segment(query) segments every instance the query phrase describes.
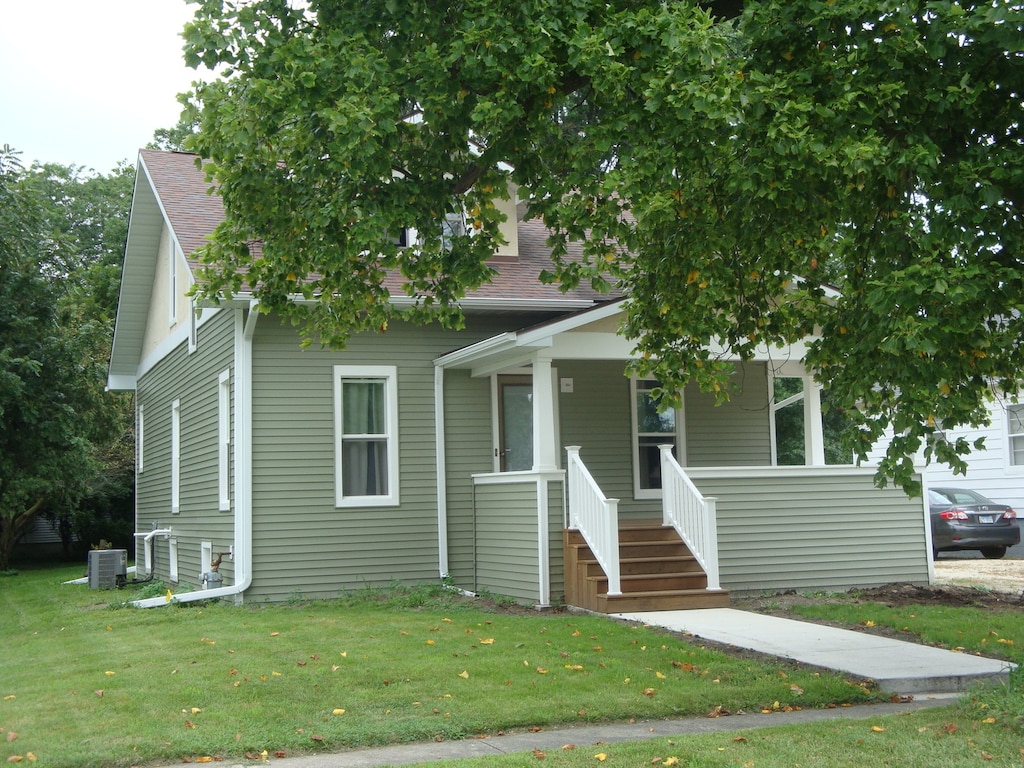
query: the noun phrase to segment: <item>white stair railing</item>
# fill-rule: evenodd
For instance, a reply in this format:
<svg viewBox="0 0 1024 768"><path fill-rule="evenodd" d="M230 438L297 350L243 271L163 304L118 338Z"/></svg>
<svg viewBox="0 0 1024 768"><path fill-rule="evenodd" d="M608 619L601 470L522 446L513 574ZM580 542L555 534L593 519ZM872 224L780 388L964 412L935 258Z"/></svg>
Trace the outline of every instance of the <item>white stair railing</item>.
<svg viewBox="0 0 1024 768"><path fill-rule="evenodd" d="M607 576L609 595L621 595L618 530L617 499L610 499L605 496L579 457L580 446L567 446L568 517L568 528L579 530Z"/></svg>
<svg viewBox="0 0 1024 768"><path fill-rule="evenodd" d="M720 590L716 508L717 498L703 496L686 474L672 454L673 445L660 445L663 494L663 523L674 527L704 570L708 581L707 590Z"/></svg>

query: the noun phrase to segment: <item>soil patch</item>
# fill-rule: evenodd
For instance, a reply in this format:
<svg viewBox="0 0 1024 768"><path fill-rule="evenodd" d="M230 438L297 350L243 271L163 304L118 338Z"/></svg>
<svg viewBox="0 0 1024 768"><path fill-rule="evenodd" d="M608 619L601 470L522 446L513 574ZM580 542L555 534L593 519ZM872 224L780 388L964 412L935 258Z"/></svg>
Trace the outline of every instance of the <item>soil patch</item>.
<svg viewBox="0 0 1024 768"><path fill-rule="evenodd" d="M818 604L857 602L873 602L892 607L901 607L911 605L941 605L955 607L974 607L1003 610L1024 608L1024 594L1017 594L976 587L950 584L937 584L929 586L917 586L901 582L844 594L830 595L808 595L790 591L757 597L735 598L731 601L733 608L790 617L794 606Z"/></svg>

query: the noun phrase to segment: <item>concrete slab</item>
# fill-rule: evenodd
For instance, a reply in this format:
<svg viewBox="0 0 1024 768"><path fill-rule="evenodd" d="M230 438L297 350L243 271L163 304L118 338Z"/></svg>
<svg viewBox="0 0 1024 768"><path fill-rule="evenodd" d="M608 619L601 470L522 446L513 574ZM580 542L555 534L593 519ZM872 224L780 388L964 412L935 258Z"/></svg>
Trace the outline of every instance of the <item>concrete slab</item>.
<svg viewBox="0 0 1024 768"><path fill-rule="evenodd" d="M715 642L752 650L846 673L862 680L873 680L882 691L903 694L962 691L979 682L1006 681L1014 665L1008 662L882 637L861 632L726 608L682 611L646 612L615 614L619 618L686 633Z"/></svg>

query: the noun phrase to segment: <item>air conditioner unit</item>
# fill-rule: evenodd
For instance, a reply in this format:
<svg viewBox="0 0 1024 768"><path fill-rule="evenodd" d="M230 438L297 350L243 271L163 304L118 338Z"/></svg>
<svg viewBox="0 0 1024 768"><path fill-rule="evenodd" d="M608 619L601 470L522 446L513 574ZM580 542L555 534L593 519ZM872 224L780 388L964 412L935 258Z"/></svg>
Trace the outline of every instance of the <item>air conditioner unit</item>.
<svg viewBox="0 0 1024 768"><path fill-rule="evenodd" d="M127 570L127 550L121 549L113 549L109 550L91 550L88 554L88 581L90 589L113 589L125 583Z"/></svg>

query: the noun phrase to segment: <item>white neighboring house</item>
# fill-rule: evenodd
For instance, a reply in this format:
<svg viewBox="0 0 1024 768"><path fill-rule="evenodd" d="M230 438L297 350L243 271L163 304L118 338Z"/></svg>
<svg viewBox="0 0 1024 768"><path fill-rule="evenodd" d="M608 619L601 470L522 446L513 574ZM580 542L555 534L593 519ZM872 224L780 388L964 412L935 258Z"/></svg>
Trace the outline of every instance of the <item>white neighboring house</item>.
<svg viewBox="0 0 1024 768"><path fill-rule="evenodd" d="M966 458L968 469L966 474L955 474L947 464L933 463L924 468L923 455L918 457L918 464L928 487L958 487L971 489L997 502L1009 504L1020 515L1024 514L1024 392L1015 398L1001 397L990 402L990 425L982 428L962 427L945 431L945 438L951 441L962 437L972 444L980 438L985 437L984 449L973 449ZM872 463L877 463L884 451L884 442L881 442L870 457Z"/></svg>

